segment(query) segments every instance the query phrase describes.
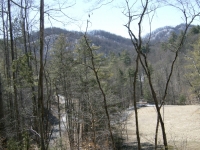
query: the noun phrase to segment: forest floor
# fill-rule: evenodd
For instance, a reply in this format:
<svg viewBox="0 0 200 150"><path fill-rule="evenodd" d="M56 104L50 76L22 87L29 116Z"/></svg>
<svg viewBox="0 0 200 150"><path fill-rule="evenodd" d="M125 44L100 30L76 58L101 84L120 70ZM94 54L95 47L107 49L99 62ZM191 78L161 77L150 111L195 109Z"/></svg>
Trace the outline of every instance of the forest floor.
<svg viewBox="0 0 200 150"><path fill-rule="evenodd" d="M200 149L200 105L187 105L181 106L173 105L168 105L164 107L164 120L168 143L172 149L183 150L195 150ZM139 109L138 110L140 138L141 140L142 149L153 149L155 132L156 122L157 117L155 107L153 106L151 107L143 107ZM127 150L132 149L137 149L137 144L135 128L135 119L134 110L128 110L132 112L127 121L127 128L128 130L124 136L126 138L125 143L125 147L123 148ZM158 139L158 144L162 146L162 135L161 128L159 128ZM163 116L163 110L161 110L162 114Z"/></svg>

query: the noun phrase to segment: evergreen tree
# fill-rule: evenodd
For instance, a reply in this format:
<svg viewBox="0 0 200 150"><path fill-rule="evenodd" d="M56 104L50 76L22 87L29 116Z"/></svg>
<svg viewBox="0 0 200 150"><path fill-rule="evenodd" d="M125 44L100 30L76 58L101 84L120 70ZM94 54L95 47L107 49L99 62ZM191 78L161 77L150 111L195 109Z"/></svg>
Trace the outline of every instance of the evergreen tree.
<svg viewBox="0 0 200 150"><path fill-rule="evenodd" d="M186 67L186 72L185 76L187 81L191 88L191 90L197 97L199 101L200 95L200 86L199 88L200 80L200 40L198 40L193 46L193 50L190 50L189 53L186 58L188 63L186 64L185 69Z"/></svg>

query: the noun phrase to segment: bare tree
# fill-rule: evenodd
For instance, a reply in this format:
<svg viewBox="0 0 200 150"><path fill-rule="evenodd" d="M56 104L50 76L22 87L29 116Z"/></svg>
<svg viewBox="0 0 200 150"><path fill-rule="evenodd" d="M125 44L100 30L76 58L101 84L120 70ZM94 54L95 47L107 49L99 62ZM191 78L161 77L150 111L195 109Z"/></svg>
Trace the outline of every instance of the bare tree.
<svg viewBox="0 0 200 150"><path fill-rule="evenodd" d="M163 142L166 150L168 147L167 139L166 135L164 121L161 115L161 114L160 110L163 105L164 104L167 93L167 91L172 74L173 73L174 65L177 59L178 55L178 54L184 43L185 36L187 32L188 28L193 21L195 17L199 15L199 13L193 14L192 18L191 16L191 21L188 21L188 17L185 12L186 12L186 8L184 7L188 6L188 2L186 5L183 1L178 1L182 7L183 8L179 8L183 13L185 20L185 25L186 25L181 39L180 42L177 47L176 47L174 60L172 62L170 72L166 82L164 94L162 99L162 103L161 106L158 105L159 103L157 95L153 86L151 69L150 68L149 63L147 59L147 54L142 51L142 45L146 45L149 46L149 43L151 38L151 34L150 34L148 42L145 44L143 40L141 35L142 29L142 23L146 15L148 15L152 12L153 12L158 8L150 6L153 2L154 1L144 0L146 1L141 1L141 12L137 13L132 12L134 4L135 4L140 3L137 1L133 4L130 4L128 0L126 0L126 12L124 13L128 18L128 22L125 26L127 29L136 52L139 56L140 62L147 76L147 77L151 91L152 97L153 97L157 112L158 116L158 121L156 129L155 143L155 147L157 147L157 132L158 124L160 121L162 132L163 138ZM137 26L138 30L138 33L133 32L132 29L131 25L132 25L134 21L138 22ZM151 17L149 23L150 28L151 30L151 23L152 19ZM138 145L139 143L140 142L138 138ZM168 5L170 4L169 2Z"/></svg>
<svg viewBox="0 0 200 150"><path fill-rule="evenodd" d="M112 131L110 117L108 110L107 101L106 95L101 84L98 73L98 68L96 68L94 60L94 57L93 50L90 45L88 41L87 34L88 24L89 20L87 23L86 33L85 31L84 37L85 41L90 53L90 57L92 66L90 68L94 73L96 79L97 85L98 83L99 90L100 90L103 97L103 102L106 115L107 119L107 123L109 132L110 132L110 136L112 144L112 148L115 149L116 149L115 147L115 143ZM96 149L96 145L95 143L95 147Z"/></svg>

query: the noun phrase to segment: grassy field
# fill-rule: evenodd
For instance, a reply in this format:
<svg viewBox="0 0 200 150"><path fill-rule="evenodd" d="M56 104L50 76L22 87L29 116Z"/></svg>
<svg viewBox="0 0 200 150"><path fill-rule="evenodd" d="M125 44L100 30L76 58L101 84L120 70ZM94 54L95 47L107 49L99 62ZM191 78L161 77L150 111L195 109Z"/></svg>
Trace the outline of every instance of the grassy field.
<svg viewBox="0 0 200 150"><path fill-rule="evenodd" d="M185 106L169 105L164 107L164 118L165 126L168 142L168 144L172 147L174 148L171 149L184 150L199 150L200 148L200 105L187 105ZM139 109L138 108L139 122L139 126L141 142L143 146L143 149L153 149L156 123L156 119L157 117L155 107L143 107ZM134 149L134 145L136 150L137 149L136 145L137 145L135 130L135 119L134 110L130 110L132 111L130 116L127 122L128 135L124 135L125 138L126 136L126 142L130 147L130 148ZM161 128L159 128L158 143L162 145L162 139ZM163 108L161 111L163 116Z"/></svg>

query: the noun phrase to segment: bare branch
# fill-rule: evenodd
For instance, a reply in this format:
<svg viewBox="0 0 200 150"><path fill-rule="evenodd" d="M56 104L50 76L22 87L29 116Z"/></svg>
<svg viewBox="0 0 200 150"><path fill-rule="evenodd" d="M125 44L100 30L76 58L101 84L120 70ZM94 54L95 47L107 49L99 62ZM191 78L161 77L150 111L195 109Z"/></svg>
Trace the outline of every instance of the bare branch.
<svg viewBox="0 0 200 150"><path fill-rule="evenodd" d="M163 103L164 104L167 93L168 87L173 71L175 63L178 57L179 52L183 46L186 36L186 34L188 30L189 27L196 17L200 15L200 12L196 13L198 14L193 14L193 15L190 21L188 23L188 18L189 18L186 13L185 6L184 7L182 1L180 1L180 6L181 4L183 8L184 9L180 11L182 11L185 18L185 29L181 38L180 43L179 43L177 48L176 51L175 56L170 68L171 68L170 71L170 73L167 80L165 87L165 91L162 99ZM161 104L160 109L162 106ZM176 7L178 6L173 6Z"/></svg>
<svg viewBox="0 0 200 150"><path fill-rule="evenodd" d="M103 3L102 4L102 0L100 0L96 3L97 7L95 7L92 9L88 11L91 12L95 10L100 9L100 8L113 2L115 0L111 0L107 2ZM98 5L99 5L99 6L98 7Z"/></svg>
<svg viewBox="0 0 200 150"><path fill-rule="evenodd" d="M96 68L94 61L94 56L93 51L88 41L87 36L88 25L89 21L87 21L86 31L84 35L84 38L87 46L90 52L91 61L92 65L92 71L94 72L96 80L98 84L98 86L100 90L103 97L104 108L105 110L108 122L107 122L109 133L110 131L110 135L112 143L112 147L114 150L116 149L115 146L114 139L111 127L110 118L107 105L107 100L106 95L103 89L99 78L98 71Z"/></svg>

